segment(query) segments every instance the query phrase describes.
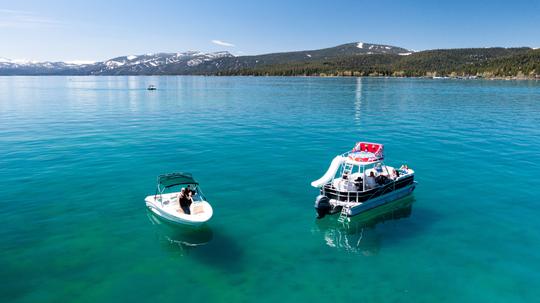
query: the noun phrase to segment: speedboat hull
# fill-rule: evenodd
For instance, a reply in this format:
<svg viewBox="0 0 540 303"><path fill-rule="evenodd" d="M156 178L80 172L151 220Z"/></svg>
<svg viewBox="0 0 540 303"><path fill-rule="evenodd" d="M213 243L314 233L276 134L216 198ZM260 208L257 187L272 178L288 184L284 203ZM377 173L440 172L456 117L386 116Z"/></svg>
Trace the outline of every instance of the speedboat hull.
<svg viewBox="0 0 540 303"><path fill-rule="evenodd" d="M170 194L163 194L160 200L159 196L148 196L145 198L145 202L148 209L161 218L173 223L177 224L193 226L199 226L209 221L213 214L213 210L210 204L206 201L195 201L190 207L191 214L185 214L180 208L177 197L178 197L178 193L174 193Z"/></svg>

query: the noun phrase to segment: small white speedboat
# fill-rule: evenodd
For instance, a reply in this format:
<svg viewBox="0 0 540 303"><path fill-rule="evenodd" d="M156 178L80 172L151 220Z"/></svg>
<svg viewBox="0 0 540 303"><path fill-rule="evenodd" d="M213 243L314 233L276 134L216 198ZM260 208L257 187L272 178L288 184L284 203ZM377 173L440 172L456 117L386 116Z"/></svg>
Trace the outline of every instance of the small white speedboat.
<svg viewBox="0 0 540 303"><path fill-rule="evenodd" d="M162 218L174 223L186 225L198 226L210 220L213 214L213 210L211 206L207 201L202 192L197 181L195 181L190 173L173 173L158 176L156 194L145 198L146 205L153 213ZM192 194L192 201L186 203L185 198L182 203L182 192L188 192L189 190ZM171 189L177 188L176 192Z"/></svg>

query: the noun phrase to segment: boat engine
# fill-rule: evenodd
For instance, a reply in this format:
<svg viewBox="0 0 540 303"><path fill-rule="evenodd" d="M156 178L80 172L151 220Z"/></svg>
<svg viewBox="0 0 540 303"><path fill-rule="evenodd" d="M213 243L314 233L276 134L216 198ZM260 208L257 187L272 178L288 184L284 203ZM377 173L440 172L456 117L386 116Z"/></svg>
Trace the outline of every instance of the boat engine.
<svg viewBox="0 0 540 303"><path fill-rule="evenodd" d="M317 212L317 218L320 219L325 217L325 215L329 213L331 209L330 201L329 198L323 195L319 195L316 199L315 204L315 208Z"/></svg>

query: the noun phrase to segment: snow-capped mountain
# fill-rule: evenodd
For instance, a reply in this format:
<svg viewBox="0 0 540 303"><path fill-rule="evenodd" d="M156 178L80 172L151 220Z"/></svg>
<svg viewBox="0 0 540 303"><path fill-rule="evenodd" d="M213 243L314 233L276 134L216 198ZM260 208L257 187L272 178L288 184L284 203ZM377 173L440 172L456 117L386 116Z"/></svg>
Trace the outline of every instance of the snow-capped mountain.
<svg viewBox="0 0 540 303"><path fill-rule="evenodd" d="M356 43L357 48L362 50L367 54L389 54L408 55L412 54L414 51L398 47L387 45L371 44L360 42Z"/></svg>
<svg viewBox="0 0 540 303"><path fill-rule="evenodd" d="M374 44L359 42L354 42L333 47L321 49L236 57L225 51L221 52L207 53L192 51L177 53L163 53L123 56L110 59L105 61L92 63L79 61L73 62L38 62L0 58L0 75L168 75L197 74L220 74L243 70L247 70L264 66L297 63L306 63L355 56L376 55L408 55L413 52L403 48L387 45Z"/></svg>
<svg viewBox="0 0 540 303"><path fill-rule="evenodd" d="M139 55L133 55L118 57L101 62L97 62L93 63L81 61L69 62L40 62L24 60L13 60L5 58L0 58L0 75L61 75L65 74L74 75L123 75L156 74L185 73L203 63L220 58L234 57L229 52L223 52L205 53L193 51L179 53L163 53Z"/></svg>
<svg viewBox="0 0 540 303"><path fill-rule="evenodd" d="M211 64L219 67L217 73L222 72L227 72L245 70L250 70L255 68L272 66L294 63L292 64L315 62L322 60L333 60L341 58L347 58L359 56L374 55L407 55L412 53L412 51L399 47L387 45L374 44L357 42L339 45L334 47L312 50L307 50L290 52L274 53L252 56L242 56L230 58L218 59L211 62ZM209 69L202 70L199 67L200 73L207 73Z"/></svg>
<svg viewBox="0 0 540 303"><path fill-rule="evenodd" d="M0 75L5 75L16 74L20 75L39 74L79 74L77 71L92 64L82 64L70 62L42 62L26 60L16 60L4 58L0 58Z"/></svg>
<svg viewBox="0 0 540 303"><path fill-rule="evenodd" d="M119 57L95 64L94 68L91 70L90 74L95 75L112 75L153 74L163 74L172 73L173 71L182 72L205 62L211 61L220 58L234 57L228 52L223 52L205 53L193 51L180 53L163 53L139 55L132 55Z"/></svg>

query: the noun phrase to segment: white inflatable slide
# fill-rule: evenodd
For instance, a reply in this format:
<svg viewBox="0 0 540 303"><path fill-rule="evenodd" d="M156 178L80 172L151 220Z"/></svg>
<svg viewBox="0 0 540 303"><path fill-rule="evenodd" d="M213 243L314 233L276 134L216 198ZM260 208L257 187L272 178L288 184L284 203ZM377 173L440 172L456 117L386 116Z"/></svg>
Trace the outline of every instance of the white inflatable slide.
<svg viewBox="0 0 540 303"><path fill-rule="evenodd" d="M310 183L312 186L317 188L321 187L326 183L330 181L335 175L340 166L344 161L345 157L340 156L336 156L332 161L330 166L325 174L319 179Z"/></svg>

